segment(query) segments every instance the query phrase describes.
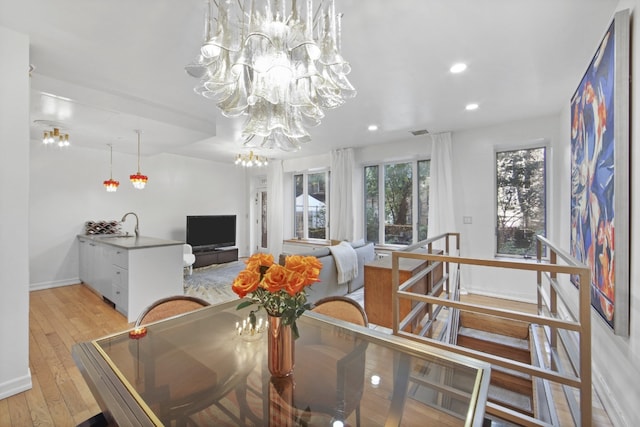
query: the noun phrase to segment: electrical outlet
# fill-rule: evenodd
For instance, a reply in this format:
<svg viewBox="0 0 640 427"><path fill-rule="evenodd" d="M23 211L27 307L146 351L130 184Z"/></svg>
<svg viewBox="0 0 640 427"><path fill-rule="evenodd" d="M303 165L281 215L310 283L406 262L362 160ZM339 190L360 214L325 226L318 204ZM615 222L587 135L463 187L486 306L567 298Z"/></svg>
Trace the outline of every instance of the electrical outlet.
<svg viewBox="0 0 640 427"><path fill-rule="evenodd" d="M472 224L472 217L470 216L463 216L463 223L466 224Z"/></svg>

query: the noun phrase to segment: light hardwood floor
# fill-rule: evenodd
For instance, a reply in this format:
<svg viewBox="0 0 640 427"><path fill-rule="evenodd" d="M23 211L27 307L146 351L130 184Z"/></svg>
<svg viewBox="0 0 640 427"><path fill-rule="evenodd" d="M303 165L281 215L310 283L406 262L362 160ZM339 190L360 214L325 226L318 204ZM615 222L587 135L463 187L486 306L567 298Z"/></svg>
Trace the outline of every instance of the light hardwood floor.
<svg viewBox="0 0 640 427"><path fill-rule="evenodd" d="M29 362L32 376L33 388L25 392L0 400L0 426L74 426L98 413L100 409L74 362L71 355L71 347L76 343L90 340L128 328L126 318L103 302L100 298L83 284L30 292Z"/></svg>
<svg viewBox="0 0 640 427"><path fill-rule="evenodd" d="M30 364L33 386L31 390L0 400L0 426L75 426L101 411L98 406L71 356L71 347L76 343L90 340L129 328L125 317L115 311L84 285L73 285L52 289L30 292ZM612 425L594 392L594 426L608 427ZM497 304L505 308L512 303L506 300L487 299L472 297L476 303L482 301L490 305ZM513 303L512 308L522 309L521 303ZM562 425L572 425L570 420L564 419Z"/></svg>

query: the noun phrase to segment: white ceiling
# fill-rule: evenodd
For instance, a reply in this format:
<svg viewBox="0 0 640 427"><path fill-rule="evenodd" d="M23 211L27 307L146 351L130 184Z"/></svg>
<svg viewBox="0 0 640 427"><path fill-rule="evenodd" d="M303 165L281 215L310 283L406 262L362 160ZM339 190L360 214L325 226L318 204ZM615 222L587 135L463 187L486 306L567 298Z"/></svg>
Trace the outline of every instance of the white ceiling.
<svg viewBox="0 0 640 427"><path fill-rule="evenodd" d="M343 14L343 55L352 65L351 79L359 94L340 108L328 112L321 125L311 130L312 141L297 153L261 152L275 159L324 153L333 148L354 147L410 138L412 130L426 129L432 132L457 131L530 117L556 113L566 106L615 11L617 0L336 0L336 9ZM34 66L31 101L32 139L40 139L44 128L35 120L57 121L71 136L73 146L105 149L112 143L115 151L136 153L136 129L142 129L142 156L165 152L214 160L229 160L242 149L239 135L242 119L222 118L212 102L196 95L192 89L196 80L186 74L183 67L195 57L202 39L204 0L0 0L0 25L30 35L30 61ZM468 64L467 72L457 75L449 73L449 67L460 60ZM464 107L472 101L481 107L469 113ZM381 129L374 133L366 130L374 122Z"/></svg>

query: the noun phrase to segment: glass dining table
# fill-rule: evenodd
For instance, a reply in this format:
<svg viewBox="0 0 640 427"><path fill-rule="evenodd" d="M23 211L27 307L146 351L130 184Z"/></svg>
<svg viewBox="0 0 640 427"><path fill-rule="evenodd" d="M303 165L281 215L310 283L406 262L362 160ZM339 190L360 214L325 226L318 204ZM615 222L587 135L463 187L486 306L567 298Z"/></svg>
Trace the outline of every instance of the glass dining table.
<svg viewBox="0 0 640 427"><path fill-rule="evenodd" d="M72 348L73 357L107 419L120 426L198 425L207 426L403 426L426 425L453 426L482 426L490 374L489 364L392 335L307 311L297 321L300 337L295 343L295 365L293 374L283 378L271 377L266 365L267 353L266 333L239 334L242 323L249 315L249 308L237 310L238 301L230 301L150 324L140 330L129 330L92 341L77 344Z"/></svg>

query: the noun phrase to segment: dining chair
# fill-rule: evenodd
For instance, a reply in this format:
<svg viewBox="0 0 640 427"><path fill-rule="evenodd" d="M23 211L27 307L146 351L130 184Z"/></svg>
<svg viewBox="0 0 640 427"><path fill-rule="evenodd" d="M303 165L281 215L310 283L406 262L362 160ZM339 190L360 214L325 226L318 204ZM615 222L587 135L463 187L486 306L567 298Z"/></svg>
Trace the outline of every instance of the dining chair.
<svg viewBox="0 0 640 427"><path fill-rule="evenodd" d="M192 421L191 416L213 405L221 408L225 413L229 413L220 403L230 392L234 392L239 405L247 408L246 396L247 390L246 379L250 371L248 366L236 366L232 363L234 359L228 354L228 349L224 348L218 353L220 360L216 365L220 372L213 372L197 363L191 363L191 367L175 364L173 353L180 353L180 348L163 355L158 355L158 359L153 362L155 366L146 366L145 384L154 384L159 381L166 385L171 384L171 388L167 389L150 387L149 393L160 395L164 403L155 409L160 412L164 418L172 420L171 424L177 427L186 426L194 426L199 423ZM196 310L211 305L208 301L197 297L182 295L177 295L158 300L143 310L136 321L135 328ZM135 351L136 341L131 341L131 351Z"/></svg>
<svg viewBox="0 0 640 427"><path fill-rule="evenodd" d="M318 313L363 326L368 327L368 319L366 313L360 304L353 299L345 296L329 296L316 301L311 310Z"/></svg>
<svg viewBox="0 0 640 427"><path fill-rule="evenodd" d="M294 406L303 412L301 419L308 416L308 412L321 412L343 421L355 410L356 425L360 427L360 403L364 388L366 341L357 341L345 336L336 338L322 335L312 338L310 343L296 347L296 356ZM355 300L344 296L331 296L318 300L313 306L311 311L368 328L368 321L365 311Z"/></svg>
<svg viewBox="0 0 640 427"><path fill-rule="evenodd" d="M196 297L184 295L177 295L160 299L156 301L143 310L138 317L135 323L136 328L143 324L147 324L192 311L203 307L210 306L209 302L203 299Z"/></svg>
<svg viewBox="0 0 640 427"><path fill-rule="evenodd" d="M189 244L184 244L183 247L183 268L188 270L188 274L191 275L193 271L193 263L194 265L196 259L191 245Z"/></svg>

